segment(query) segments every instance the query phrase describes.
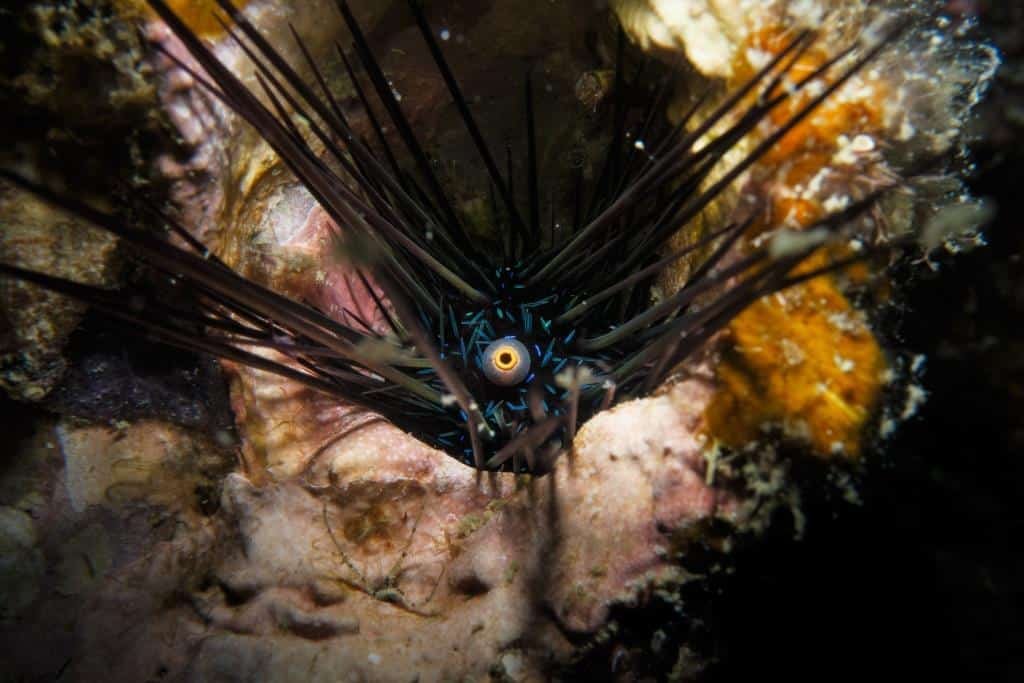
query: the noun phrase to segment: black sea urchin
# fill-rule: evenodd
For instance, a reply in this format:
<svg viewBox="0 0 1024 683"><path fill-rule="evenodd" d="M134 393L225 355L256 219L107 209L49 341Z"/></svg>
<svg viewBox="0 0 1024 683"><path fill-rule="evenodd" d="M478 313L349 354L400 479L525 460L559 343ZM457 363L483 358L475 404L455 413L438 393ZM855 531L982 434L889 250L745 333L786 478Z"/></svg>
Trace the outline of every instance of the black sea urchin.
<svg viewBox="0 0 1024 683"><path fill-rule="evenodd" d="M811 227L812 238L740 252L736 247L753 219L694 236L687 247L667 254L664 247L731 184L889 43L898 31L841 52L812 73L796 77L792 68L815 39L809 30L798 34L759 72L698 123L693 110L675 127L660 119L667 80L638 112L625 95L633 85L621 65L624 40L620 35L611 140L600 176L590 189L577 182L573 225L558 233L541 225L532 86L526 76L527 196L521 206L512 191L511 165L503 176L417 1L409 0L412 13L485 168L492 190L493 240L469 236L345 0L336 2L352 36L355 55L413 164L402 167L343 48L337 48L375 132L373 145L354 132L314 58L292 30L316 83L307 83L229 0L219 0L225 29L253 61L266 104L245 86L162 0L149 2L206 73L178 64L260 133L345 233L338 238L372 256L353 266L389 329L380 331L351 313L346 324L235 274L170 218L159 217L191 247L186 250L83 204L7 174L10 179L121 237L151 266L189 292L193 307L175 307L150 298L98 289L7 266L0 272L71 295L163 342L270 371L380 414L423 440L478 468L543 471L574 435L578 424L617 400L653 391L680 364L755 299L845 264L837 261L809 273L797 266L878 198L874 194ZM682 289L654 303L650 288L663 271L688 253L705 254ZM712 174L722 158L784 103L794 112L725 171ZM326 150L323 158L313 151L313 140Z"/></svg>

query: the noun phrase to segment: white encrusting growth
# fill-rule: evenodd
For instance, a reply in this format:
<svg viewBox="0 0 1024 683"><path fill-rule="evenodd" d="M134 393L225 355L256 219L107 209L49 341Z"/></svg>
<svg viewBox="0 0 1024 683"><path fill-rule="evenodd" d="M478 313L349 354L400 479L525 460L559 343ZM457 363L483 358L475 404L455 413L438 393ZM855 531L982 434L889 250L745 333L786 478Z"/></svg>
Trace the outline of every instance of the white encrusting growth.
<svg viewBox="0 0 1024 683"><path fill-rule="evenodd" d="M825 243L830 234L827 228L816 228L811 230L795 230L783 229L776 232L769 241L769 252L773 259L777 259L794 254L810 247L817 246Z"/></svg>
<svg viewBox="0 0 1024 683"><path fill-rule="evenodd" d="M745 36L748 29L744 8L738 3L727 0L616 0L614 6L627 33L645 50L654 48L673 51L684 50L690 62L704 74L727 78L732 74L736 47Z"/></svg>
<svg viewBox="0 0 1024 683"><path fill-rule="evenodd" d="M833 361L838 369L843 373L847 374L851 372L855 369L856 365L854 361L844 357L837 353L833 356Z"/></svg>
<svg viewBox="0 0 1024 683"><path fill-rule="evenodd" d="M969 200L940 209L929 219L921 233L919 241L925 251L936 249L957 238L971 234L992 220L995 215L995 208L990 202Z"/></svg>
<svg viewBox="0 0 1024 683"><path fill-rule="evenodd" d="M838 151L833 155L832 162L838 165L855 165L866 155L876 150L876 144L874 140L871 136L864 134L859 134L852 138L852 139L844 135L840 135L837 140Z"/></svg>

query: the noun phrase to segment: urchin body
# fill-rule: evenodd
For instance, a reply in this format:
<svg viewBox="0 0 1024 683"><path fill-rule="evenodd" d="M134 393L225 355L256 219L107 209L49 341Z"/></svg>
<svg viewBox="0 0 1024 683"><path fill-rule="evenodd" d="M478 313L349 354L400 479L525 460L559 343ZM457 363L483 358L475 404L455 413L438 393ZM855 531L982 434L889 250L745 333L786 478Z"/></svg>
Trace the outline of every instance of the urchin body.
<svg viewBox="0 0 1024 683"><path fill-rule="evenodd" d="M577 183L573 220L561 236L541 225L533 92L530 74L525 75L526 197L521 206L514 196L512 171L501 173L420 6L412 1L410 8L490 180L494 242L482 244L469 238L347 3L339 3L363 70L412 161L409 170L398 165L355 68L338 49L380 143L376 151L355 139L309 53L302 50L324 93L316 95L228 2L223 4L257 65L271 108L253 99L165 8L156 7L215 81L208 87L260 130L309 188L336 223L381 247L370 275L382 285L387 301L374 300L391 328L389 343L412 346L428 363L412 375L386 360L385 386L362 388L361 396L383 397L372 406L422 439L475 466L545 469L538 452L552 456L572 438L580 421L619 398L641 395L657 386L672 369L758 296L789 285L792 271L817 244L772 259L763 251L738 260L730 255L750 223L723 226L709 235L693 235L686 247L666 255L662 248L738 177L884 47L885 39L865 46L863 53L832 73L833 62L780 88L795 60L811 45L812 35L802 33L702 123L667 125L658 109L668 83L662 83L643 111L631 111L625 91L639 87L627 79L620 34L612 136L599 178L589 188ZM758 146L714 182L710 175L718 160L793 94L812 83L818 88ZM651 303L648 289L668 265L702 247L707 253L683 289L661 302ZM287 115L283 100L324 129L312 129L342 169L318 168ZM868 199L821 224L835 232L872 203ZM357 354L346 359L377 374L385 374ZM709 142L702 138L721 122L727 129ZM506 339L506 353L488 353ZM341 142L332 147L331 128ZM355 348L369 339L356 337Z"/></svg>
<svg viewBox="0 0 1024 683"><path fill-rule="evenodd" d="M829 240L841 240L848 224L872 206L880 193L870 195L812 225L809 239L789 240L786 247L737 251L754 218L691 234L682 248L667 249L720 195L900 34L900 26L844 51L808 73L793 70L815 39L810 31L798 33L752 77L698 122L699 99L679 124L670 125L659 111L673 81L663 76L640 108L628 98L642 90L641 67L627 74L624 36L619 34L610 139L600 173L589 185L576 178L572 221L560 232L542 221L533 89L529 71L524 77L526 197L517 200L512 166L501 172L418 1L409 2L411 13L458 111L490 184L489 239L471 239L465 219L455 208L347 1L336 3L351 35L355 62L336 46L374 134L373 142L356 133L300 35L291 32L312 78L306 81L228 0L218 0L226 30L255 66L256 91L241 81L164 2L150 3L183 44L197 67L167 53L197 84L252 126L307 188L331 220L355 273L388 328L382 332L349 310L341 321L236 274L171 217L152 212L187 243L182 249L76 201L18 181L125 240L192 305L183 310L154 297L131 296L127 309L110 293L5 266L8 273L78 297L163 342L269 371L379 414L432 445L477 468L545 471L587 418L616 401L648 394L754 300L850 263L843 258L810 272L798 270L808 257ZM653 302L649 290L668 266L694 255L692 273L680 290ZM778 118L777 124L721 171L719 162L759 127ZM384 115L399 140L385 135Z"/></svg>

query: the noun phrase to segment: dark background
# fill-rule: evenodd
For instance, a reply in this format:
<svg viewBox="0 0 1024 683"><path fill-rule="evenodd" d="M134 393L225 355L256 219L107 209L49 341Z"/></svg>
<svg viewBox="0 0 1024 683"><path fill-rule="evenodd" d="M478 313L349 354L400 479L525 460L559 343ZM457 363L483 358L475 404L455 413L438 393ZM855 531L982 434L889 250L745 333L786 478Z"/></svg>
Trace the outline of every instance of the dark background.
<svg viewBox="0 0 1024 683"><path fill-rule="evenodd" d="M956 2L957 9L977 12L983 32L993 38L1003 52L1004 64L975 125L978 140L971 145L977 169L969 182L975 194L995 199L1000 214L987 231L989 246L947 261L936 275L910 282L896 346L929 357L922 382L930 397L917 416L903 426L867 475L863 507L810 513L807 534L801 543L786 538L746 551L740 570L719 595L713 619L713 647L721 662L709 672L714 680L790 677L989 681L1023 681L1024 673L1024 439L1024 205L1024 8L1020 2Z"/></svg>

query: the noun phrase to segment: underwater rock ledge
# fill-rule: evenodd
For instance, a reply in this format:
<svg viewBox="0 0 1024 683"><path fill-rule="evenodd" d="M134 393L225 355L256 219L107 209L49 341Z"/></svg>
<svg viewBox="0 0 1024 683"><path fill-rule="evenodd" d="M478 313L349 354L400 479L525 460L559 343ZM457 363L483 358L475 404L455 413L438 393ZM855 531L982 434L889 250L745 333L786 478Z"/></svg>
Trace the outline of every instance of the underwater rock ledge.
<svg viewBox="0 0 1024 683"><path fill-rule="evenodd" d="M696 545L727 553L737 534L765 525L772 507L795 505L798 488L773 458L773 433L780 432L831 467L859 457L880 421L906 416L909 403L882 404L891 364L844 283L829 279L754 305L670 383L650 397L620 404L582 425L571 449L545 478L476 472L382 420L268 373L225 362L238 443L156 420L90 425L68 417L45 421L15 459L28 487L0 498L0 540L14 551L4 559L4 639L24 644L16 667L37 673L63 672L78 680L334 680L343 675L369 680L542 680L577 661L590 648L617 640L617 610L641 609L657 594L685 613L680 588L704 578L683 561ZM936 23L897 46L879 72L814 118L714 209L723 221L756 196L797 232L838 202L861 196L917 156L957 154L968 113L991 77L996 57L964 36L964 25ZM160 108L192 155L161 155L155 166L183 223L237 271L341 317L346 309L376 315L344 265L331 258L330 221L261 139L162 55L152 53ZM746 1L690 1L624 0L612 4L633 40L662 59L688 62L694 90L707 86L726 92L797 26L818 25L829 39L858 34L871 27L877 5L849 1L833 16L827 2L762 2L763 13L749 13ZM582 20L564 3L547 3L529 23L515 3L497 2L483 8L438 10L452 36L452 64L466 83L488 89L492 121L503 118L502 86L493 76L526 55L541 60L554 105L573 101L580 74L593 69L579 47L587 30L608 32L605 13ZM414 55L417 40L398 3L352 2L367 24L415 124L458 157L443 86ZM342 25L332 4L251 1L248 17L298 63L301 55L287 37L289 20L317 54L327 54ZM865 246L928 219L930 203L970 203L953 173L892 201L858 239ZM39 340L31 325L76 325L62 305L17 297L4 304L21 340ZM64 252L88 250L97 270L114 264L109 239L40 248L43 257L64 262ZM220 58L253 83L252 68L222 34L204 27ZM0 205L3 224L24 226L31 242L46 234L24 219L28 198ZM188 57L164 27L150 18L146 37L183 60ZM683 678L698 670L688 642L666 644ZM12 373L5 375L14 392L34 401L47 391ZM544 131L552 140L573 140L574 124L550 118ZM59 643L68 660L55 667L48 646L57 628L74 634ZM938 3L919 2L910 10L924 15ZM682 93L671 105L677 114L692 93ZM333 62L327 76L341 84L340 65ZM65 332L43 350L60 349ZM659 287L670 293L680 274Z"/></svg>

